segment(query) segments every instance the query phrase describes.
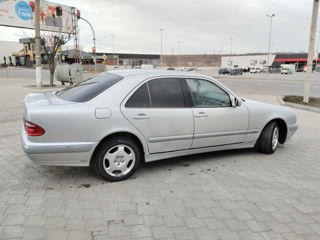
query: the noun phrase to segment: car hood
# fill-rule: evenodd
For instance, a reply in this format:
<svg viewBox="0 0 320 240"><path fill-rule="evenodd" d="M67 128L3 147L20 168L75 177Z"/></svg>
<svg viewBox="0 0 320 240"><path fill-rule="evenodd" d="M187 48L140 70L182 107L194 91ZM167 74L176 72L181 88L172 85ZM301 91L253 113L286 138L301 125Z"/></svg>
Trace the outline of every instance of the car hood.
<svg viewBox="0 0 320 240"><path fill-rule="evenodd" d="M245 100L244 104L245 104L249 111L251 116L257 116L262 115L266 117L266 119L267 119L271 120L276 118L280 118L286 121L287 124L295 124L296 122L296 115L294 111L290 108L285 106L281 106L267 103L257 101L249 99L243 99Z"/></svg>

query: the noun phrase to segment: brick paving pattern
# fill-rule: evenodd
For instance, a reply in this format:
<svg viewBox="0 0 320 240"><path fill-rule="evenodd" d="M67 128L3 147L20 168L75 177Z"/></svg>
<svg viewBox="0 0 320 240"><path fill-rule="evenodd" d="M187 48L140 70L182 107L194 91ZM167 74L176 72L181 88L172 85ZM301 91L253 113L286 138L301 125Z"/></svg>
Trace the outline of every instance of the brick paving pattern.
<svg viewBox="0 0 320 240"><path fill-rule="evenodd" d="M103 181L89 168L41 166L30 161L23 153L20 144L19 131L21 123L21 101L26 93L38 90L25 87L25 81L17 79L0 79L0 239L77 239L111 240L130 239L164 239L239 240L320 240L320 114L297 110L299 129L295 136L285 146L280 146L273 155L265 155L249 150L226 151L164 160L143 165L132 178L126 181L112 183ZM265 96L250 96L255 99L276 103L275 97Z"/></svg>

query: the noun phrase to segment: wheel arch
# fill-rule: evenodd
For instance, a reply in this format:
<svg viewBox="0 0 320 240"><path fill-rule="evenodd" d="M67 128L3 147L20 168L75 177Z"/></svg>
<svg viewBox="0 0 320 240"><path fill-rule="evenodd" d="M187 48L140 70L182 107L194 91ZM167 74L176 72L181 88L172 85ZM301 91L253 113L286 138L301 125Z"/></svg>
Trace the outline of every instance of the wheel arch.
<svg viewBox="0 0 320 240"><path fill-rule="evenodd" d="M100 148L102 145L104 143L116 137L125 137L129 138L138 144L138 146L141 152L142 157L143 157L142 161L145 162L145 152L144 147L142 142L137 136L132 133L124 131L120 131L122 132L116 132L108 135L103 138L97 145L94 150L90 160L90 165L91 167L94 162L95 156L100 149Z"/></svg>
<svg viewBox="0 0 320 240"><path fill-rule="evenodd" d="M277 122L277 123L279 127L279 141L281 144L285 143L287 137L288 129L286 122L283 119L279 118L274 118L270 120L264 125L264 126L260 134L261 136L261 134L269 123L274 121ZM260 137L259 135L259 137L258 140Z"/></svg>

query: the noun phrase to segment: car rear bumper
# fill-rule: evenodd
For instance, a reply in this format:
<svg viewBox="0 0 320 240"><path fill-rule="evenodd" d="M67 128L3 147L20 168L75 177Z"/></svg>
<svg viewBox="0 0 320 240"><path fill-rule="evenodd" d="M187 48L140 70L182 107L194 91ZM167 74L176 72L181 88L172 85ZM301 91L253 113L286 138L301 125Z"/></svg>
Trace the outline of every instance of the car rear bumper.
<svg viewBox="0 0 320 240"><path fill-rule="evenodd" d="M55 143L41 143L31 142L28 138L23 126L21 129L21 142L23 150L30 159L40 164L46 165L65 166L89 166L90 161L93 150L96 143L92 142L77 142Z"/></svg>

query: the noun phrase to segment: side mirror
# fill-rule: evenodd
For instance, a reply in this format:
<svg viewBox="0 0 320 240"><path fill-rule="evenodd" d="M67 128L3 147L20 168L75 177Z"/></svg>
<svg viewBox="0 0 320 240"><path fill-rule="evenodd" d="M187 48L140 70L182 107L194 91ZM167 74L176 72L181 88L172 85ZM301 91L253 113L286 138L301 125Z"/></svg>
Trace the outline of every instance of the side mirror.
<svg viewBox="0 0 320 240"><path fill-rule="evenodd" d="M236 107L241 106L242 102L241 99L239 99L233 96L231 96L231 103L232 107Z"/></svg>

